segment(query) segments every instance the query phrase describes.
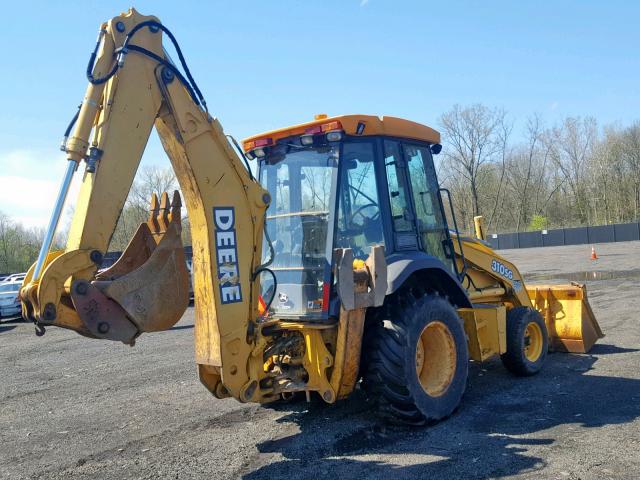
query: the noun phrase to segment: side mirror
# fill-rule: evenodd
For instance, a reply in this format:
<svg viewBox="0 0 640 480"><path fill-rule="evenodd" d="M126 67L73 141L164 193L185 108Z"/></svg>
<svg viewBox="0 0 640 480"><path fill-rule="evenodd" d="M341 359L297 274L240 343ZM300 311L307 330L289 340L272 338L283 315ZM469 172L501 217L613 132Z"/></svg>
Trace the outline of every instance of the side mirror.
<svg viewBox="0 0 640 480"><path fill-rule="evenodd" d="M440 153L442 149L442 145L440 144L435 144L431 145L430 149L432 153L432 154L436 155Z"/></svg>

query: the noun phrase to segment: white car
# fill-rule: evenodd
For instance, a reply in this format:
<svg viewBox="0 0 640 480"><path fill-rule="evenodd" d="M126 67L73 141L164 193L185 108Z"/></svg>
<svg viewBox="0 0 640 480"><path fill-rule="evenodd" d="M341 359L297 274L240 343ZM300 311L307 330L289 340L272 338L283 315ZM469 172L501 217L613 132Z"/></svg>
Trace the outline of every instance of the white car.
<svg viewBox="0 0 640 480"><path fill-rule="evenodd" d="M22 272L24 273L20 273L12 274L6 277L2 280L3 283L10 282L18 282L22 283L24 280L26 276L26 272Z"/></svg>
<svg viewBox="0 0 640 480"><path fill-rule="evenodd" d="M17 281L9 280L11 281L6 281L0 284L0 317L17 316L21 311L21 305L18 293L24 279L21 279Z"/></svg>

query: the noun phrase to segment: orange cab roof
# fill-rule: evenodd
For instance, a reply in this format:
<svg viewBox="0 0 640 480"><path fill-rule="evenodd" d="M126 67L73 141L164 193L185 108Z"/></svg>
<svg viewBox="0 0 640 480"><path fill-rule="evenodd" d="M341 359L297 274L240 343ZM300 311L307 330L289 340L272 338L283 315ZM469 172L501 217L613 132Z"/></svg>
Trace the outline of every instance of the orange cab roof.
<svg viewBox="0 0 640 480"><path fill-rule="evenodd" d="M339 122L346 134L366 136L379 135L390 136L413 139L435 144L440 143L440 133L430 127L414 122L396 117L386 116L380 117L376 116L352 114L330 117L323 115L317 115L315 120L305 123L271 131L252 136L243 140L243 147L245 151L250 150L257 139L270 138L274 143L279 139L295 135L303 135L310 127L327 125L329 130L336 128L328 124Z"/></svg>

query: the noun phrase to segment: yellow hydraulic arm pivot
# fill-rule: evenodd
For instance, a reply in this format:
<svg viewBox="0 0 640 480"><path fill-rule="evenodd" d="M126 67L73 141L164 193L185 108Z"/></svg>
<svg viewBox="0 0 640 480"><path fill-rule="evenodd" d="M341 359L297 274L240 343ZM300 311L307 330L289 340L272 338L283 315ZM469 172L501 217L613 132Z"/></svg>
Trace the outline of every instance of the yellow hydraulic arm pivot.
<svg viewBox="0 0 640 480"><path fill-rule="evenodd" d="M120 260L110 269L97 273L103 255L106 251L154 124L174 169L185 200L191 225L196 311L195 335L197 364L210 376L218 377L231 395L249 401L256 388L262 357L250 355L260 328L254 323L258 316L258 283L255 273L260 266L265 211L270 200L268 192L259 185L229 144L218 121L209 116L203 98L190 75L174 37L155 17L143 16L133 9L103 24L87 72L89 83L72 133L64 144L69 163L40 256L28 273L21 294L24 315L41 327L52 325L68 328L90 337L116 340L131 344L143 332L168 329L179 320L188 303L188 280L180 234L180 195L153 197L149 220L140 226ZM73 173L85 162L81 188L65 250L50 252L51 243ZM171 61L163 48L163 38L169 38L176 48L184 75Z"/></svg>

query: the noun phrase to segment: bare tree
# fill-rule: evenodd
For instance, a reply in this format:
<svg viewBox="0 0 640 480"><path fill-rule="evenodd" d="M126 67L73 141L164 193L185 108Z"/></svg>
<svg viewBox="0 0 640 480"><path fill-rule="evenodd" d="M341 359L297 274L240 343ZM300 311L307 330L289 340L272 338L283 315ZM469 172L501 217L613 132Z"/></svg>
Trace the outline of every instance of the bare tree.
<svg viewBox="0 0 640 480"><path fill-rule="evenodd" d="M139 170L117 224L109 246L109 251L120 251L124 250L141 222L145 222L148 217L151 197L154 192L160 194L165 191L170 194L178 188L176 177L172 169L168 168L160 168L156 166L149 166ZM190 231L187 217L183 215L183 243L190 244Z"/></svg>
<svg viewBox="0 0 640 480"><path fill-rule="evenodd" d="M7 215L0 211L0 272L5 273L14 273L26 271L35 260L39 251L44 235L44 230L37 228L27 228L12 219ZM57 250L62 248L62 244L57 236L53 245L53 250Z"/></svg>
<svg viewBox="0 0 640 480"><path fill-rule="evenodd" d="M0 211L0 272L9 273L13 267L12 263L13 263L11 255L13 244L13 224L8 216Z"/></svg>
<svg viewBox="0 0 640 480"><path fill-rule="evenodd" d="M534 115L528 119L526 130L526 144L520 146L514 154L510 156L507 179L513 194L515 218L516 223L515 227L516 231L520 231L523 225L527 225L531 212L534 211L535 203L531 201L538 186L534 184L536 170L540 171L541 169L537 164L540 159L540 145L542 129L540 120L538 116Z"/></svg>
<svg viewBox="0 0 640 480"><path fill-rule="evenodd" d="M622 147L621 155L628 168L633 184L633 219L638 220L640 217L640 122L636 122L622 132Z"/></svg>
<svg viewBox="0 0 640 480"><path fill-rule="evenodd" d="M563 175L573 198L573 203L578 212L580 222L587 225L590 219L588 190L586 181L587 177L588 162L592 155L595 143L598 137L597 122L592 118L570 118L565 119L562 125L549 131L547 137L547 145L553 162Z"/></svg>
<svg viewBox="0 0 640 480"><path fill-rule="evenodd" d="M506 122L506 113L499 109L492 109L480 104L467 107L456 105L448 112L442 115L440 119L440 124L443 130L445 147L444 152L445 160L449 169L456 175L462 178L467 185L471 201L471 207L470 216L480 215L480 189L479 182L484 164L501 160L505 149L510 128ZM469 224L471 219L467 217L464 222Z"/></svg>
<svg viewBox="0 0 640 480"><path fill-rule="evenodd" d="M506 160L509 150L508 141L513 128L512 124L502 121L499 127L498 139L500 144L500 158L499 169L500 173L494 204L488 220L488 226L490 229L498 223L503 212L502 208L501 208L504 203L503 187L506 173Z"/></svg>

